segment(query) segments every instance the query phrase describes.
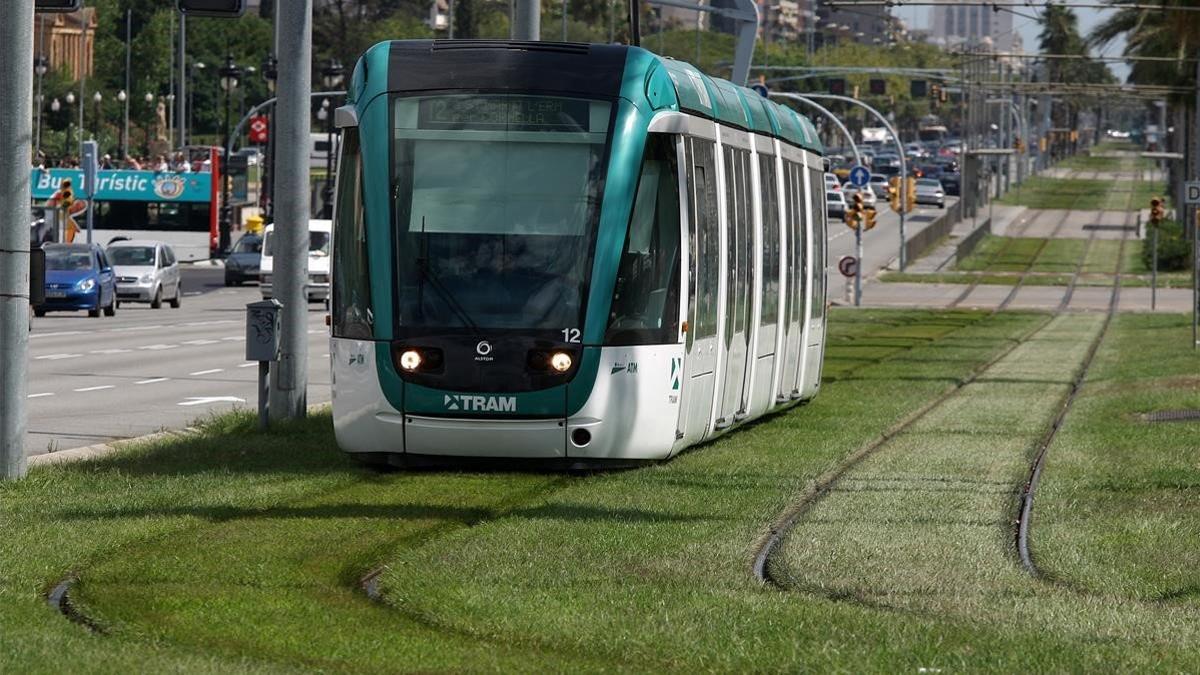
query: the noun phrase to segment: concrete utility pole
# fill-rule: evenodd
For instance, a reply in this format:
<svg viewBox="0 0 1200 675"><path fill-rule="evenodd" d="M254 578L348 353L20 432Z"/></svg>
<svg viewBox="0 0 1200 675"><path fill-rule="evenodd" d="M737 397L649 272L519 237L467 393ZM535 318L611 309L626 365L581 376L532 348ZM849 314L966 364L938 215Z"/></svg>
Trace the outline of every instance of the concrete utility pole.
<svg viewBox="0 0 1200 675"><path fill-rule="evenodd" d="M514 27L514 39L521 41L540 41L540 0L516 0Z"/></svg>
<svg viewBox="0 0 1200 675"><path fill-rule="evenodd" d="M6 93L0 97L0 144L5 150L0 156L0 479L22 478L26 471L24 440L26 424L27 366L29 331L29 249L30 159L32 134L33 40L34 0L10 0L5 18L0 24L0 90Z"/></svg>
<svg viewBox="0 0 1200 675"><path fill-rule="evenodd" d="M278 48L278 101L275 114L276 134L276 193L274 247L276 252L274 282L275 296L283 303L279 362L271 374L270 416L273 421L304 418L306 411L307 367L307 302L306 291L310 209L309 158L312 39L312 0L290 0L276 4L276 32Z"/></svg>

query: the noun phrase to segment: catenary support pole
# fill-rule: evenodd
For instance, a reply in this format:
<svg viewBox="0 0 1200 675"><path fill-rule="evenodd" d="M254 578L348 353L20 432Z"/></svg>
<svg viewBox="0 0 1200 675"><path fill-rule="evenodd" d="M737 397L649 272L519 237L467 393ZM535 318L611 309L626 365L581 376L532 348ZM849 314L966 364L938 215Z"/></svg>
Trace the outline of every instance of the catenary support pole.
<svg viewBox="0 0 1200 675"><path fill-rule="evenodd" d="M540 0L516 0L516 11L514 39L522 41L540 41Z"/></svg>
<svg viewBox="0 0 1200 675"><path fill-rule="evenodd" d="M274 284L275 295L283 304L279 361L271 374L269 413L273 421L304 418L306 409L307 367L307 304L306 290L310 208L308 153L311 123L309 105L311 88L312 32L312 0L290 0L276 4L276 20L279 40L276 119L277 137L277 170L275 222L276 250Z"/></svg>
<svg viewBox="0 0 1200 675"><path fill-rule="evenodd" d="M32 134L32 69L34 0L11 0L6 7L6 16L0 23L0 92L0 144L5 150L0 156L0 479L16 479L24 476L26 469L24 442L26 427L27 365L29 332L29 254L30 240L27 226L30 200L30 158Z"/></svg>
<svg viewBox="0 0 1200 675"><path fill-rule="evenodd" d="M1193 323L1192 327L1193 343L1193 349L1200 347L1200 207L1193 207L1192 211L1191 224L1183 224L1184 231L1191 227L1191 242L1193 249L1192 263L1193 267L1193 292L1192 305ZM1197 78L1196 105L1196 124L1194 137L1200 138L1200 60L1196 65ZM1188 148L1193 152L1193 176L1200 176L1200 148L1200 142ZM1185 163L1183 174L1187 174L1187 167Z"/></svg>
<svg viewBox="0 0 1200 675"><path fill-rule="evenodd" d="M875 108L859 100L850 97L831 94L806 94L802 96L780 92L773 92L769 95L773 97L790 98L798 97L803 98L836 100L859 106L874 116L887 130L893 139L900 161L900 197L901 209L899 213L899 227L900 241L898 258L900 271L904 271L907 264L905 212L907 193L907 162L905 156L903 144L893 125Z"/></svg>
<svg viewBox="0 0 1200 675"><path fill-rule="evenodd" d="M787 99L803 103L817 110L827 117L842 133L846 137L854 156L856 165L862 165L861 157L856 143L853 136L837 116L829 110L814 101L804 98L803 95L788 94ZM853 301L855 306L860 306L861 302L862 273L863 263L862 224L860 219L859 225L855 230L857 263L854 280L854 294Z"/></svg>

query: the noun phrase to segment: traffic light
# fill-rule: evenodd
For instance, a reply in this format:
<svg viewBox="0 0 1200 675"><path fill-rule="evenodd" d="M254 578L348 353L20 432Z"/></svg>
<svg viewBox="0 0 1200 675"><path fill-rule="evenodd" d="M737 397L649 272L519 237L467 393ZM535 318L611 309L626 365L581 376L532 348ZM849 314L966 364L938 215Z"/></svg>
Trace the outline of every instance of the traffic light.
<svg viewBox="0 0 1200 675"><path fill-rule="evenodd" d="M869 79L869 91L872 96L881 96L886 95L886 80L882 79Z"/></svg>
<svg viewBox="0 0 1200 675"><path fill-rule="evenodd" d="M41 13L63 13L74 12L80 10L82 6L82 0L35 0L35 11Z"/></svg>
<svg viewBox="0 0 1200 675"><path fill-rule="evenodd" d="M898 176L894 176L889 179L889 189L890 205L893 211L898 212L900 211L900 179Z"/></svg>
<svg viewBox="0 0 1200 675"><path fill-rule="evenodd" d="M905 195L905 209L907 213L915 209L916 203L916 178L911 176L906 178Z"/></svg>
<svg viewBox="0 0 1200 675"><path fill-rule="evenodd" d="M927 85L927 81L923 80L911 80L911 97L915 99L924 98L927 94L928 90Z"/></svg>
<svg viewBox="0 0 1200 675"><path fill-rule="evenodd" d="M827 81L829 93L832 95L844 96L846 92L846 80L842 78L832 78Z"/></svg>
<svg viewBox="0 0 1200 675"><path fill-rule="evenodd" d="M869 230L873 229L876 224L876 217L877 213L875 208L869 208L865 210L864 216L865 218L864 229Z"/></svg>
<svg viewBox="0 0 1200 675"><path fill-rule="evenodd" d="M246 8L246 0L177 0L177 8L183 14L190 16L200 16L224 18L237 18L243 15Z"/></svg>

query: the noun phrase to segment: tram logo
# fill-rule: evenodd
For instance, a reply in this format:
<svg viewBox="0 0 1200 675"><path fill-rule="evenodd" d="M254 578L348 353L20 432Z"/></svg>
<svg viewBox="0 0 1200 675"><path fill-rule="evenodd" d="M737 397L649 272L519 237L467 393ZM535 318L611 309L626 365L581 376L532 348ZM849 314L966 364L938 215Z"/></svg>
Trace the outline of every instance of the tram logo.
<svg viewBox="0 0 1200 675"><path fill-rule="evenodd" d="M476 362L481 361L489 362L495 360L490 355L493 349L490 343L486 340L478 342L475 349L478 356L474 358Z"/></svg>
<svg viewBox="0 0 1200 675"><path fill-rule="evenodd" d="M497 412L516 412L516 398L511 396L488 396L466 395L444 395L444 405L447 410L452 411Z"/></svg>

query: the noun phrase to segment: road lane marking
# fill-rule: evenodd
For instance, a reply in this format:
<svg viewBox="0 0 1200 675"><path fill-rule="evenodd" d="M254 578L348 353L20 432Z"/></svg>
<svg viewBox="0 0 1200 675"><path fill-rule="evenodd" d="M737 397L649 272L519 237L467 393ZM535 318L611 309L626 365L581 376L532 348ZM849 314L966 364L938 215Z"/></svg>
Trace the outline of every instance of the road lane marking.
<svg viewBox="0 0 1200 675"><path fill-rule="evenodd" d="M177 406L186 406L207 405L219 403L245 403L245 399L231 396L219 396L217 397L191 397L184 401L178 403Z"/></svg>
<svg viewBox="0 0 1200 675"><path fill-rule="evenodd" d="M182 344L188 345L201 346L205 345L218 344L220 340L206 339L197 339L195 340L182 341Z"/></svg>
<svg viewBox="0 0 1200 675"><path fill-rule="evenodd" d="M162 328L165 327L162 325L146 325L142 326L135 326L113 329L108 332L128 332L150 330Z"/></svg>
<svg viewBox="0 0 1200 675"><path fill-rule="evenodd" d="M215 369L203 370L190 373L190 376L199 376L223 372L224 368L217 368Z"/></svg>
<svg viewBox="0 0 1200 675"><path fill-rule="evenodd" d="M91 387L79 388L72 390L75 392L81 392L79 393L97 391L110 389L114 389L116 385L101 385Z"/></svg>
<svg viewBox="0 0 1200 675"><path fill-rule="evenodd" d="M52 332L46 333L32 334L28 337L32 339L50 337L64 336L79 335L84 333L81 331L61 331L59 332Z"/></svg>
<svg viewBox="0 0 1200 675"><path fill-rule="evenodd" d="M234 320L227 319L223 320L201 321L183 323L182 326L206 326L228 324L237 322Z"/></svg>
<svg viewBox="0 0 1200 675"><path fill-rule="evenodd" d="M29 394L26 398L32 399L53 396L56 394L49 392L47 393L43 393Z"/></svg>
<svg viewBox="0 0 1200 675"><path fill-rule="evenodd" d="M221 338L222 341L226 341L237 342L245 341L245 336L229 336Z"/></svg>
<svg viewBox="0 0 1200 675"><path fill-rule="evenodd" d="M246 368L258 366L260 364L257 362L251 362L243 364L236 366L239 368Z"/></svg>
<svg viewBox="0 0 1200 675"><path fill-rule="evenodd" d="M170 380L169 378L163 377L154 378L138 381L134 384L141 385L150 384L162 382Z"/></svg>
<svg viewBox="0 0 1200 675"><path fill-rule="evenodd" d="M114 354L128 353L133 351L129 349L117 348L111 348L109 349L95 350L89 351L89 354L111 355Z"/></svg>
<svg viewBox="0 0 1200 675"><path fill-rule="evenodd" d="M163 343L148 345L140 346L137 348L143 350L158 351L165 350L175 348L179 346L176 344L164 344Z"/></svg>
<svg viewBox="0 0 1200 675"><path fill-rule="evenodd" d="M83 354L77 354L59 353L57 354L52 354L35 357L35 360L56 360L71 359L81 357Z"/></svg>

